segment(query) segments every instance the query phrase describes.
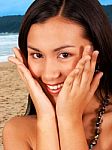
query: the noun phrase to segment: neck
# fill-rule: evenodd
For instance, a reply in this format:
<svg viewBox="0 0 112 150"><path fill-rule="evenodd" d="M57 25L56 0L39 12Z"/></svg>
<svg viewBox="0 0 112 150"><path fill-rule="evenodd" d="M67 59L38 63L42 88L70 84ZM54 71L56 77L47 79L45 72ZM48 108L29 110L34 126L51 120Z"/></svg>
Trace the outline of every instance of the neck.
<svg viewBox="0 0 112 150"><path fill-rule="evenodd" d="M96 111L99 107L100 103L97 97L95 96L93 96L93 97L89 103L88 104L84 112L83 116L85 116L91 114L97 114L95 113Z"/></svg>

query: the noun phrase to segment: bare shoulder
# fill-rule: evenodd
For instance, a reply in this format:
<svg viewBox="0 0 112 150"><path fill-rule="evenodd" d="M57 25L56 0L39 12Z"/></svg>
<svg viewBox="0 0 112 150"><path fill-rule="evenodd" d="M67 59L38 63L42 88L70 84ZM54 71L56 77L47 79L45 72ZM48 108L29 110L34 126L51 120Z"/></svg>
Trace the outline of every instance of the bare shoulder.
<svg viewBox="0 0 112 150"><path fill-rule="evenodd" d="M112 127L112 102L108 107L107 105L106 111L104 117L105 122L104 124L105 126L105 123L111 127Z"/></svg>
<svg viewBox="0 0 112 150"><path fill-rule="evenodd" d="M36 135L36 116L32 116L34 115L30 116L19 116L11 118L5 125L4 129L3 130L3 141L4 147L9 150L13 147L13 149L18 150L28 150L35 149L32 147L35 147Z"/></svg>
<svg viewBox="0 0 112 150"><path fill-rule="evenodd" d="M107 110L103 117L102 129L101 136L101 143L100 144L102 145L102 149L109 150L112 148L112 105L110 105L107 109Z"/></svg>
<svg viewBox="0 0 112 150"><path fill-rule="evenodd" d="M108 132L109 133L111 132L112 134L112 104L108 105L110 106L107 106L105 113L103 117L103 122L102 127L105 129L106 133ZM108 134L107 134L107 135L108 135Z"/></svg>

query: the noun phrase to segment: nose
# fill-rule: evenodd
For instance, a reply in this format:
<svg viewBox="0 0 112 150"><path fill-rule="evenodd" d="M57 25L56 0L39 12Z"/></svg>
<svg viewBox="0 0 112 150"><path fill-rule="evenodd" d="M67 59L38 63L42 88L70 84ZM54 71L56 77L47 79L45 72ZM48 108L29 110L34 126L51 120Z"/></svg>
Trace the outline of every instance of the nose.
<svg viewBox="0 0 112 150"><path fill-rule="evenodd" d="M50 60L45 63L47 64L44 64L44 66L41 78L42 78L42 82L43 81L46 83L51 83L51 84L56 82L57 80L60 76L61 72L60 73L60 68L58 63L52 60Z"/></svg>

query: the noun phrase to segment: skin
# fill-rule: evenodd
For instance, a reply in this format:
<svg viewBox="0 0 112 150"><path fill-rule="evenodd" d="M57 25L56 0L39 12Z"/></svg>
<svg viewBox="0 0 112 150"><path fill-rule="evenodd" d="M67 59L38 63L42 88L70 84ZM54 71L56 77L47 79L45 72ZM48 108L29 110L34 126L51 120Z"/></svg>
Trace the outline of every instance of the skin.
<svg viewBox="0 0 112 150"><path fill-rule="evenodd" d="M85 46L90 45L90 41L84 38L83 37L83 31L82 27L79 27L79 25L71 23L68 21L63 20L63 23L60 18L57 18L61 21L58 22L57 23L55 19L50 20L48 24L42 24L38 25L36 24L32 26L29 32L28 36L28 62L29 68L32 74L35 78L36 79L40 77L43 83L52 85L56 84L63 83L68 75L75 67L78 61L82 56L83 51ZM32 47L37 49L41 51L40 54L41 54L43 58L39 59L35 59L33 58L37 56L33 54L39 53L38 52L33 50L29 47ZM56 102L58 94L54 94L56 95L52 95L54 100ZM62 59L64 58L63 53L67 53L68 54L68 58ZM60 47L59 52L54 50ZM67 47L65 48L61 48L62 47ZM67 29L71 28L71 30Z"/></svg>
<svg viewBox="0 0 112 150"><path fill-rule="evenodd" d="M11 134L16 144L19 140L20 144L22 141L26 147L19 149L30 150L28 149L41 150L47 149L52 150L58 149L65 150L75 150L73 149L88 150L87 139L91 138L91 129L93 129L90 123L93 118L96 118L95 110L100 106L95 95L95 92L98 86L103 73L100 72L93 78L96 63L98 55L98 50L93 51L92 44L89 40L85 37L84 30L81 26L77 24L60 17L55 17L50 19L46 22L42 24L35 24L31 26L28 36L27 40L28 52L28 70L23 63L23 57L19 49L15 48L14 52L17 58L11 57L8 60L17 65L17 69L29 92L31 96L37 112L39 118L29 116L16 118L12 119L6 126L4 130L4 144L8 150L9 150L12 145L8 141L7 131L13 131L17 136L20 132L18 130L14 129L14 125L19 126L19 130L24 132L25 124L27 124L27 137L23 136L16 141L13 135ZM104 140L108 133L110 133L112 126L109 120L112 108L108 107L107 113L104 117L104 121L105 119L107 124L106 127L104 122L102 126L103 129L97 146L93 149L98 150L104 150L102 149L108 150L112 145L111 137L108 135L108 145ZM54 94L48 91L46 84L54 85L54 84L64 83L63 86L58 93ZM18 150L18 148L15 143L15 150ZM45 94L42 89L41 86L44 88ZM35 133L36 131L36 135L31 133ZM48 144L50 140L50 146ZM48 96L44 95L47 94Z"/></svg>

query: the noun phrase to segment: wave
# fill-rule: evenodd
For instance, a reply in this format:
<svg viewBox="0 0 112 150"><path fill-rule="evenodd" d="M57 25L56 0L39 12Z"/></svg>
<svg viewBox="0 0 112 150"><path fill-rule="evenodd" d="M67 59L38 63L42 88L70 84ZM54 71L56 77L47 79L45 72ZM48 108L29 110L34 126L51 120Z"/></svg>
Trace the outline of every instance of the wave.
<svg viewBox="0 0 112 150"><path fill-rule="evenodd" d="M12 47L13 48L14 47L18 47L18 34L12 34L7 33L3 34L0 34L0 62L8 61L8 57L13 55Z"/></svg>
<svg viewBox="0 0 112 150"><path fill-rule="evenodd" d="M8 57L11 56L15 56L13 54L11 55L0 56L0 62L8 62Z"/></svg>

